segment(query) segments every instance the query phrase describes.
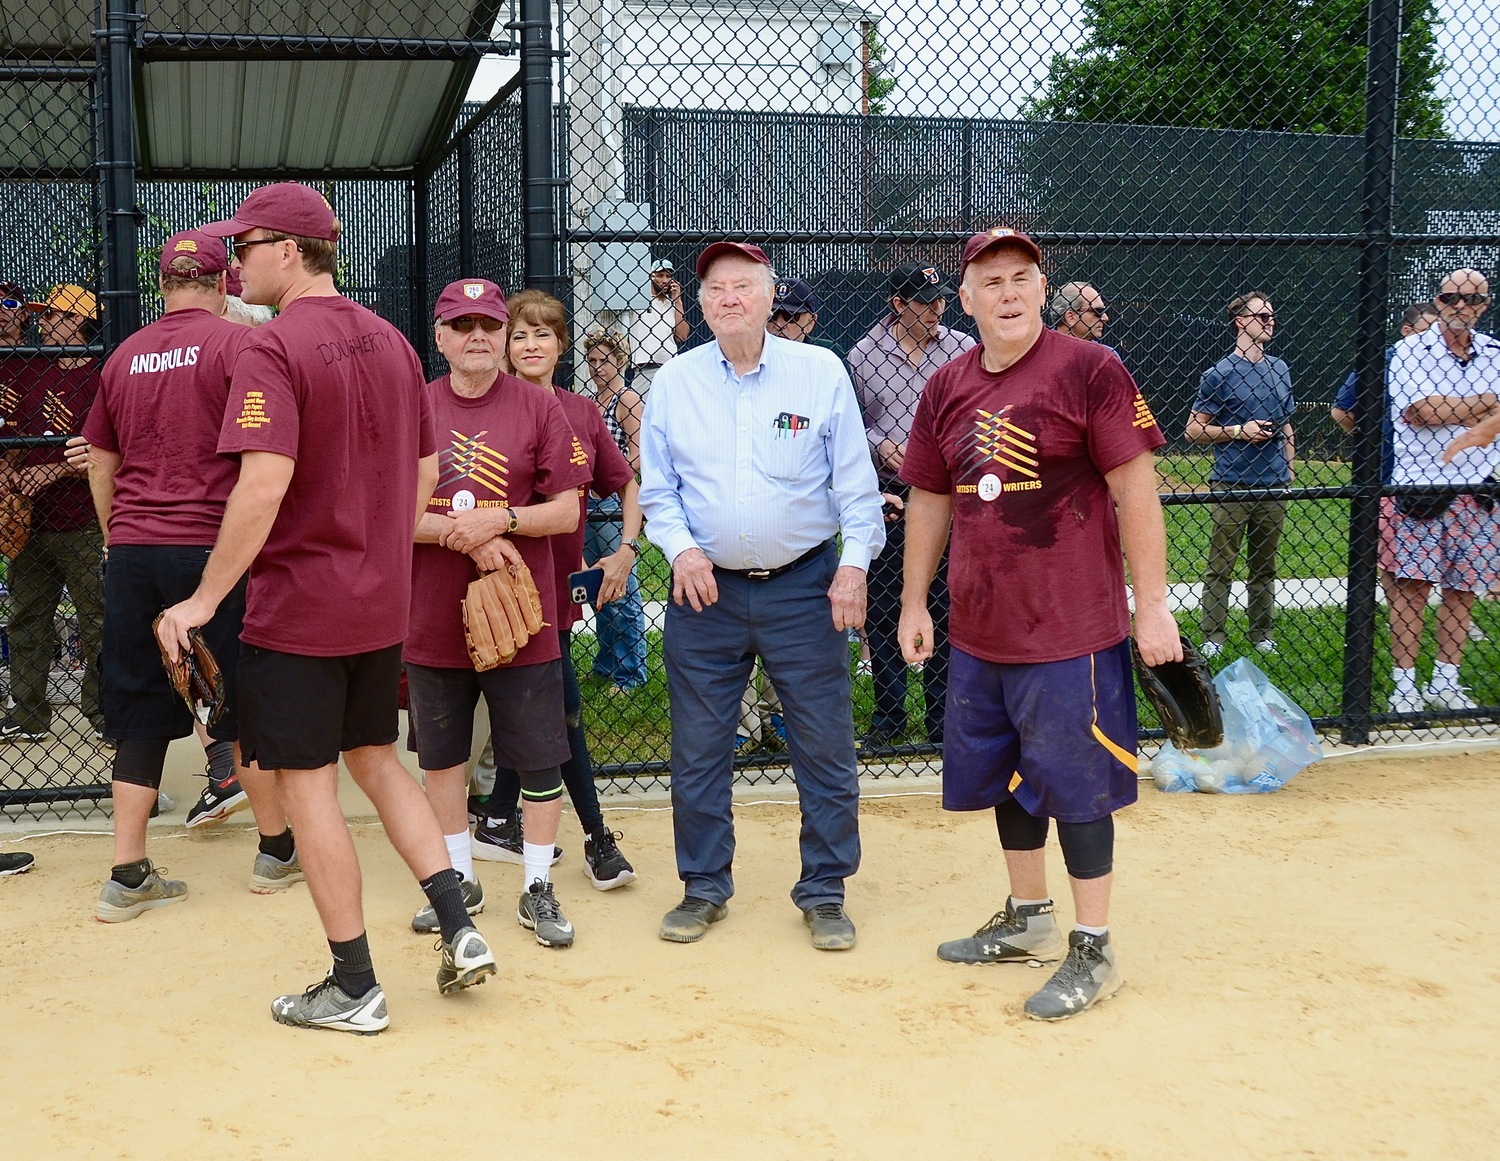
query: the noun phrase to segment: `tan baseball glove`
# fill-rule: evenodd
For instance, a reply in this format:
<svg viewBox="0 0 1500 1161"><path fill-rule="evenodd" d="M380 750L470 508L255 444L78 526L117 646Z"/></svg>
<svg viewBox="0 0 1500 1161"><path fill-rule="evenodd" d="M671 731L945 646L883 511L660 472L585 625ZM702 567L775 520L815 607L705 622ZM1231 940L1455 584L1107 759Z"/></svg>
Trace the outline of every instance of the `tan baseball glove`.
<svg viewBox="0 0 1500 1161"><path fill-rule="evenodd" d="M482 672L510 662L537 632L544 626L540 596L529 569L523 564L508 564L505 568L484 574L469 584L462 606L467 646L476 671Z"/></svg>
<svg viewBox="0 0 1500 1161"><path fill-rule="evenodd" d="M33 500L20 492L9 492L0 497L0 555L13 559L18 556L28 542L31 533Z"/></svg>
<svg viewBox="0 0 1500 1161"><path fill-rule="evenodd" d="M216 725L225 708L226 687L221 667L200 631L196 628L189 631L190 649L174 662L170 657L155 632L165 613L161 613L153 620L153 635L157 639L164 668L172 684L194 716L207 725Z"/></svg>

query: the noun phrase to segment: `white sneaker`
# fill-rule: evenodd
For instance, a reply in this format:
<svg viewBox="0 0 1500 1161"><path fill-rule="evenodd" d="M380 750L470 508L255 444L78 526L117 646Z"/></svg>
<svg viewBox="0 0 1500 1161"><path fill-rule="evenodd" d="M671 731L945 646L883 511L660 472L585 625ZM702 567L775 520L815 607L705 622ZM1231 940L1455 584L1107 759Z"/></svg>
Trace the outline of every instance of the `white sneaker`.
<svg viewBox="0 0 1500 1161"><path fill-rule="evenodd" d="M1488 638L1484 630L1476 623L1471 623L1467 636L1468 641L1473 642L1486 642Z"/></svg>
<svg viewBox="0 0 1500 1161"><path fill-rule="evenodd" d="M1270 639L1262 639L1254 642L1254 647L1258 652L1268 655L1273 655L1278 652L1277 647L1274 641Z"/></svg>
<svg viewBox="0 0 1500 1161"><path fill-rule="evenodd" d="M1411 714L1423 712L1425 706L1423 696L1419 691L1413 690L1412 692L1404 694L1397 692L1392 694L1389 701L1389 712L1396 713Z"/></svg>
<svg viewBox="0 0 1500 1161"><path fill-rule="evenodd" d="M1425 689L1425 700L1428 707L1453 711L1468 711L1480 708L1465 688L1458 684L1440 686L1430 683Z"/></svg>
<svg viewBox="0 0 1500 1161"><path fill-rule="evenodd" d="M1203 641L1198 649L1199 655L1205 659L1213 659L1219 656L1224 650L1224 644L1212 641Z"/></svg>

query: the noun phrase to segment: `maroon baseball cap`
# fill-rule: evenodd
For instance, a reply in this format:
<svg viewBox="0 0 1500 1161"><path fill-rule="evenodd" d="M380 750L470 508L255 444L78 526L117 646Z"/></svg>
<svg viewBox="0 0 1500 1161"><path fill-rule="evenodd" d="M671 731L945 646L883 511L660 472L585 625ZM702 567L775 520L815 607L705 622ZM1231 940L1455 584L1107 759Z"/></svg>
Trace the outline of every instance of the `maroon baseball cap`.
<svg viewBox="0 0 1500 1161"><path fill-rule="evenodd" d="M228 266L228 253L224 240L199 230L186 230L171 235L163 245L159 263L159 271L165 277L197 278L224 272Z"/></svg>
<svg viewBox="0 0 1500 1161"><path fill-rule="evenodd" d="M243 284L237 268L232 265L226 270L226 295L236 297L243 297Z"/></svg>
<svg viewBox="0 0 1500 1161"><path fill-rule="evenodd" d="M237 236L256 227L301 237L336 241L340 231L338 222L330 205L321 193L309 186L294 182L283 182L260 187L249 194L231 219L208 223L200 227L201 231L222 237Z"/></svg>
<svg viewBox="0 0 1500 1161"><path fill-rule="evenodd" d="M508 321L508 309L501 288L494 282L478 278L457 280L445 287L438 297L434 309L434 320L454 319L465 316L486 317L504 323Z"/></svg>
<svg viewBox="0 0 1500 1161"><path fill-rule="evenodd" d="M1042 254L1036 243L1025 234L1008 227L995 227L989 230L973 235L965 245L959 268L959 278L961 282L968 265L983 254L998 246L1009 245L1021 250L1039 266L1042 262Z"/></svg>
<svg viewBox="0 0 1500 1161"><path fill-rule="evenodd" d="M710 244L699 255L695 267L696 275L700 281L704 278L711 264L720 257L731 254L746 258L754 262L768 267L772 266L771 260L763 249L752 244L736 242L726 240Z"/></svg>

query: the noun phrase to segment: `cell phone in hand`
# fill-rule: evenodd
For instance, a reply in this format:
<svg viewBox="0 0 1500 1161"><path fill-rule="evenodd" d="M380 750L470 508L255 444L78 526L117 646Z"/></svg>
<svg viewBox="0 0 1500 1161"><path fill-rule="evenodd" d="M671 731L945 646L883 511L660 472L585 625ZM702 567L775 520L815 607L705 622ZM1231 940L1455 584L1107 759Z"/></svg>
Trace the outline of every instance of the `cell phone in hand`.
<svg viewBox="0 0 1500 1161"><path fill-rule="evenodd" d="M604 578L604 570L598 567L571 573L567 578L571 600L578 605L587 604L597 609L600 592Z"/></svg>

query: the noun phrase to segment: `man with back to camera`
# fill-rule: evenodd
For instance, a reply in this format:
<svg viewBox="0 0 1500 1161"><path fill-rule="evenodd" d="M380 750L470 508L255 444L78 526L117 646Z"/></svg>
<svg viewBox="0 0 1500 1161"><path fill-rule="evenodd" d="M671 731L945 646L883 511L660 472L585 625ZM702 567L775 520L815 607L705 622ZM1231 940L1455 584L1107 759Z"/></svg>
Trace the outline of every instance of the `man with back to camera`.
<svg viewBox="0 0 1500 1161"><path fill-rule="evenodd" d="M1044 328L1041 314L1046 288L1038 246L1024 234L1001 226L968 240L960 268L960 301L978 328L982 344L937 371L927 385L913 422L901 474L910 486L900 644L909 663L932 653L932 621L926 593L952 529L951 571L953 653L943 766L943 806L951 810L993 809L1011 883L1006 905L972 936L940 945L939 958L968 965L1064 960L1050 980L1024 1003L1025 1015L1042 1020L1068 1019L1116 993L1123 983L1108 927L1114 848L1113 813L1137 798L1137 725L1122 544L1134 586L1136 642L1148 666L1183 656L1175 622L1167 604L1165 534L1152 452L1165 441L1136 385L1116 355ZM1075 907L1075 926L1064 949L1046 886L1044 852L1050 820L1055 818Z"/></svg>
<svg viewBox="0 0 1500 1161"><path fill-rule="evenodd" d="M466 914L460 876L451 866L440 829L421 789L396 757L400 650L408 628L413 531L436 482L437 449L422 369L413 349L393 326L337 292L334 282L340 224L325 199L310 187L291 182L259 187L230 219L202 227L205 233L232 237L247 302L279 307L279 317L252 333L237 362L218 450L242 458L217 541L194 596L166 611L158 636L174 657L187 647L189 628L206 624L246 569L250 569L240 668L242 758L274 771L335 964L323 982L273 1001L272 1014L282 1024L374 1034L389 1026L388 1008L373 969L363 915L359 861L337 795L339 757L376 808L389 839L422 885L442 929L438 988L445 994L476 984L496 971L494 957Z"/></svg>

